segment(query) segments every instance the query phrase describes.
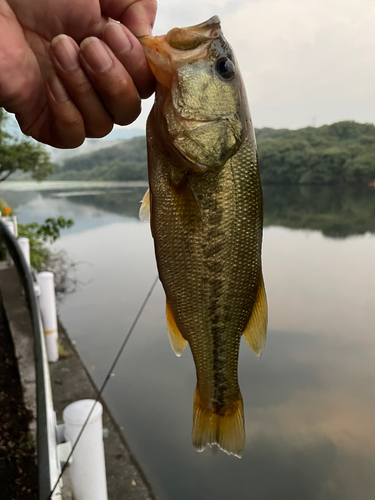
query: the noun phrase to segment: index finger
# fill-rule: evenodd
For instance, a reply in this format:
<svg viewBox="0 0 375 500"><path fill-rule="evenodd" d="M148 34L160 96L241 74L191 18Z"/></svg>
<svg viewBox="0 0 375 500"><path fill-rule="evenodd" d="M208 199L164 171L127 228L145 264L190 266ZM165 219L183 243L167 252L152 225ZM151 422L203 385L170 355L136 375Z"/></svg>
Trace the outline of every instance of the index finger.
<svg viewBox="0 0 375 500"><path fill-rule="evenodd" d="M151 34L155 19L157 8L157 0L100 0L101 7L103 15L110 17L120 22L124 25L137 37Z"/></svg>
<svg viewBox="0 0 375 500"><path fill-rule="evenodd" d="M149 97L153 93L155 84L155 79L147 63L142 46L134 35L124 26L120 23L109 21L103 30L102 35L102 39L111 49L115 55L127 70L138 90L139 94L142 99Z"/></svg>

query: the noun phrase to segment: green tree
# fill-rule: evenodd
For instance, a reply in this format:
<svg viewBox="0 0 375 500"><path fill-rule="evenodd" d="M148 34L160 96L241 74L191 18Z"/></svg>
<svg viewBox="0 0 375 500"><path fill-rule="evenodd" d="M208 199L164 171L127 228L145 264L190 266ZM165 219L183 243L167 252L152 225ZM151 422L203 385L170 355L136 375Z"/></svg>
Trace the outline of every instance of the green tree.
<svg viewBox="0 0 375 500"><path fill-rule="evenodd" d="M24 225L22 224L18 224L18 228L19 236L26 237L29 239L30 245L30 259L32 267L36 269L39 273L43 269L43 265L46 264L51 256L51 252L46 243L51 243L60 237L60 230L69 228L73 226L74 222L72 219L65 219L62 215L57 218L49 218L45 220L44 224L39 224L35 222Z"/></svg>
<svg viewBox="0 0 375 500"><path fill-rule="evenodd" d="M0 108L0 182L5 180L12 174L17 171L31 174L31 177L36 180L42 180L53 172L53 168L50 162L49 154L44 150L42 146L27 139L18 139L12 136L5 128L5 124L8 117L4 109ZM32 223L25 225L18 223L19 236L29 237L30 243L30 254L31 264L37 271L41 270L51 256L51 252L47 245L55 241L60 235L60 230L70 228L74 223L74 221L61 216L57 218L47 218L44 224ZM6 202L0 199L0 209L3 213L5 207L10 208Z"/></svg>
<svg viewBox="0 0 375 500"><path fill-rule="evenodd" d="M42 146L27 139L20 140L15 138L5 130L5 125L7 118L6 112L0 107L0 182L5 180L16 171L30 173L32 178L36 180L42 180L53 172L53 168L50 162L49 154L44 150Z"/></svg>
<svg viewBox="0 0 375 500"><path fill-rule="evenodd" d="M112 147L107 147L89 154L79 156L66 160L63 166L57 166L52 179L57 180L69 180L122 181L147 180L148 176L147 163L147 153L146 138L142 136L126 140Z"/></svg>
<svg viewBox="0 0 375 500"><path fill-rule="evenodd" d="M375 126L371 124L362 124L351 121L345 121L319 127L308 127L296 130L289 130L285 129L277 130L266 128L256 131L258 146L260 172L263 184L338 185L350 184L365 185L372 185L375 180Z"/></svg>

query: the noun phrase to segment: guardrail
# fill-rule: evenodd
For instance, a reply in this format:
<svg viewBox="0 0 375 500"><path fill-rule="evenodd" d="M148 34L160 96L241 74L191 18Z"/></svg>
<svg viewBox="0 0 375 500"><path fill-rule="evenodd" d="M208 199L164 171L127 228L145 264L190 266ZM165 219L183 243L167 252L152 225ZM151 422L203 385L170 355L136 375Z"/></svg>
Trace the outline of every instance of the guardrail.
<svg viewBox="0 0 375 500"><path fill-rule="evenodd" d="M0 240L5 244L18 272L25 294L30 314L32 329L34 337L34 346L36 381L37 423L37 447L38 469L38 496L40 500L47 500L60 474L60 461L57 450L56 429L56 419L53 404L49 370L43 334L43 329L37 300L34 289L34 282L28 264L16 239L4 222L0 218ZM59 484L50 498L54 500L61 499L61 490Z"/></svg>

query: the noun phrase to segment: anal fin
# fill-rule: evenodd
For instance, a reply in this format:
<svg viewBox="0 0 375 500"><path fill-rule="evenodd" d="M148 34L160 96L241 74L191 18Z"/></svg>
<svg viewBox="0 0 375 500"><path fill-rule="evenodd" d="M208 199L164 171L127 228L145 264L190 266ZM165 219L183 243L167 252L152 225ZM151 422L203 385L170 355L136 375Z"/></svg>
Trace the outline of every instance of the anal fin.
<svg viewBox="0 0 375 500"><path fill-rule="evenodd" d="M139 217L142 222L150 222L150 193L149 189L148 189L143 197L142 201L141 202L141 206L139 212Z"/></svg>
<svg viewBox="0 0 375 500"><path fill-rule="evenodd" d="M167 300L166 307L167 326L168 334L171 346L176 356L180 357L187 344L187 340L184 339L177 326L172 312Z"/></svg>
<svg viewBox="0 0 375 500"><path fill-rule="evenodd" d="M243 334L248 345L254 352L257 356L259 358L264 348L266 337L268 314L267 299L262 274L261 274L257 293L251 316Z"/></svg>

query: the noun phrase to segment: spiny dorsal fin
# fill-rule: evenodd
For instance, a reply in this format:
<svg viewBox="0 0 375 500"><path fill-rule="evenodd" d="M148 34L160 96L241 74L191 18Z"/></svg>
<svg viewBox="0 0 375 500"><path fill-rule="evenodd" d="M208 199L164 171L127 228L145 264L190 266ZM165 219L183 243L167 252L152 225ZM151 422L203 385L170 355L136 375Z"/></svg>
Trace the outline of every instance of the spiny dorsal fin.
<svg viewBox="0 0 375 500"><path fill-rule="evenodd" d="M186 346L187 342L183 337L179 330L177 326L172 312L168 302L166 304L166 308L167 326L168 334L171 346L176 356L180 357L182 353Z"/></svg>
<svg viewBox="0 0 375 500"><path fill-rule="evenodd" d="M256 299L253 308L251 316L243 334L247 343L257 356L259 358L263 350L266 339L266 335L268 315L267 300L262 274L261 273Z"/></svg>
<svg viewBox="0 0 375 500"><path fill-rule="evenodd" d="M139 212L139 217L142 222L150 222L150 196L149 189L148 189L145 194L141 202L141 206Z"/></svg>

